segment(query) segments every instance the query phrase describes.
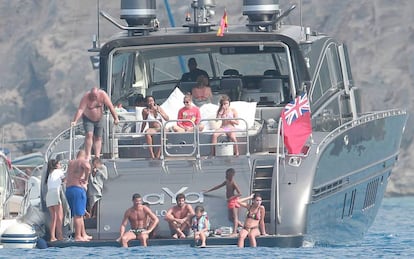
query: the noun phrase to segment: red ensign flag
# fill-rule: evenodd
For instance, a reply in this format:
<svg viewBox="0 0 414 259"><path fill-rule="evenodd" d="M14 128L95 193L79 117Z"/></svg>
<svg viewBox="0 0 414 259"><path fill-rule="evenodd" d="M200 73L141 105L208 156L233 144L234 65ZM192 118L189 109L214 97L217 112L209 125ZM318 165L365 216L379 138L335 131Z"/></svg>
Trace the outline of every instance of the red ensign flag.
<svg viewBox="0 0 414 259"><path fill-rule="evenodd" d="M301 153L303 147L311 133L312 133L311 116L309 101L305 92L304 94L298 96L292 101L286 105L281 115L282 117L284 140L284 142L287 148L289 154L297 154Z"/></svg>

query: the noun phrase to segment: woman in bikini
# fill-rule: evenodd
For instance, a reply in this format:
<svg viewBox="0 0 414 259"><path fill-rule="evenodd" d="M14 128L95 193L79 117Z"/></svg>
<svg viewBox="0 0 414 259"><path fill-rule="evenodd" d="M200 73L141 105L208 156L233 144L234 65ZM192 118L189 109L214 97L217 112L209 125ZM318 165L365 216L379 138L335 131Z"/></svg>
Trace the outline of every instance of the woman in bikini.
<svg viewBox="0 0 414 259"><path fill-rule="evenodd" d="M153 96L146 96L146 102L147 106L142 112L142 116L144 121L141 127L141 133L145 128L146 124L148 119L149 128L145 131L146 135L146 142L149 147L149 152L152 159L158 158L160 157L161 149L159 148L155 157L153 147L153 135L158 133L161 131L162 121L163 120L167 121L169 118L165 111L161 107L157 105Z"/></svg>
<svg viewBox="0 0 414 259"><path fill-rule="evenodd" d="M240 202L240 205L248 210L243 228L239 231L238 247L244 247L244 241L248 236L250 243L250 247L256 247L257 245L256 241L256 237L260 235L266 235L264 219L265 217L265 209L263 205L261 205L262 201L261 194L257 193L253 195L253 201L251 206L244 202Z"/></svg>
<svg viewBox="0 0 414 259"><path fill-rule="evenodd" d="M217 143L218 136L225 134L234 144L234 155L238 157L239 153L236 135L234 131L235 129L235 125L239 124L238 120L234 120L234 118L238 118L238 113L234 108L230 108L230 99L227 95L223 95L220 100L220 104L217 113L217 118L223 118L221 127L216 131L218 132L213 133L212 140L212 148L211 152L213 157L215 154L215 147Z"/></svg>

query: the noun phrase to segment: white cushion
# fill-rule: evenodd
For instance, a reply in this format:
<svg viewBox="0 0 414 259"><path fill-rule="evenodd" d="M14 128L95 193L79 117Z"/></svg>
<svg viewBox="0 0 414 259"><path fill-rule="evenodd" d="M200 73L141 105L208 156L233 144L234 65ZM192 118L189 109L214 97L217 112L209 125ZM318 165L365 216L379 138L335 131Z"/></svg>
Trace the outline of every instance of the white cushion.
<svg viewBox="0 0 414 259"><path fill-rule="evenodd" d="M142 113L143 109L145 109L145 107L135 107L135 114L136 120L143 120ZM141 133L141 130L142 122L137 122L136 125L136 133ZM148 128L148 124L146 124L146 128L145 126L144 131Z"/></svg>
<svg viewBox="0 0 414 259"><path fill-rule="evenodd" d="M257 102L234 101L230 103L230 107L235 109L238 113L238 117L244 119L247 123L247 128L249 129L253 127L254 125L256 109ZM246 124L242 121L239 121L239 124L235 126L238 129L244 130L246 128Z"/></svg>
<svg viewBox="0 0 414 259"><path fill-rule="evenodd" d="M254 125L256 109L257 102L235 101L231 103L230 107L235 109L238 113L238 117L244 119L247 123L247 128L252 128ZM219 106L214 104L205 104L200 107L201 119L211 119L216 118L217 112ZM204 124L205 130L213 130L217 129L221 127L221 123L217 123L216 121L203 121L202 124ZM246 124L242 121L239 121L239 124L235 126L238 129L244 130L246 128Z"/></svg>
<svg viewBox="0 0 414 259"><path fill-rule="evenodd" d="M216 118L217 112L219 106L211 103L206 103L208 104L205 104L200 107L200 111L201 119L212 119ZM214 121L202 121L201 124L204 125L204 131L211 131L220 128L221 124L222 123L216 123L215 119Z"/></svg>
<svg viewBox="0 0 414 259"><path fill-rule="evenodd" d="M184 95L181 90L177 87L174 90L161 106L162 108L167 114L170 120L177 120L178 113L179 109L183 107L184 106L183 102L184 98ZM176 123L168 123L168 128Z"/></svg>

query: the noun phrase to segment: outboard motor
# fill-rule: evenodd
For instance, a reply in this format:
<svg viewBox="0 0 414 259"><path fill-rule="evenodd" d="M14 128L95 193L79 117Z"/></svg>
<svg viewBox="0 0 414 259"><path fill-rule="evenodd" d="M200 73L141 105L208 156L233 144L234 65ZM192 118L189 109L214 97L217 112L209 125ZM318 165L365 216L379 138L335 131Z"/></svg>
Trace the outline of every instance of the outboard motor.
<svg viewBox="0 0 414 259"><path fill-rule="evenodd" d="M152 21L156 18L156 0L121 0L121 9L120 18L125 19L129 26L132 27L142 26L146 26L150 25Z"/></svg>
<svg viewBox="0 0 414 259"><path fill-rule="evenodd" d="M243 0L243 15L247 15L249 19L249 23L248 25L252 30L256 31L264 30L260 27L266 28L269 32L273 28L276 22L277 17L280 15L279 0Z"/></svg>

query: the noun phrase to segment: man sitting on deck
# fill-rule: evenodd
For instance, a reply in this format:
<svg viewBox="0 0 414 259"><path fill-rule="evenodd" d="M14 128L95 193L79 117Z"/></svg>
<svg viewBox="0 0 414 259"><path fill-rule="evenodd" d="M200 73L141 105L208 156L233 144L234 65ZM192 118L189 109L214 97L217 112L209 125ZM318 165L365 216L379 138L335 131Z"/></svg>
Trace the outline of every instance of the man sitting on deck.
<svg viewBox="0 0 414 259"><path fill-rule="evenodd" d="M121 224L120 231L120 236L116 241L121 241L122 247L128 247L128 242L131 240L136 239L140 240L142 246L147 246L147 241L151 232L155 229L159 222L158 217L148 207L143 205L141 195L136 193L132 197L133 206L125 211L124 217ZM127 232L124 231L129 220L131 229ZM151 225L147 228L148 216L151 220Z"/></svg>
<svg viewBox="0 0 414 259"><path fill-rule="evenodd" d="M171 232L173 238L186 238L185 232L189 230L191 218L196 214L190 204L186 204L185 199L185 195L181 193L176 195L176 200L177 204L168 210L165 219L169 224Z"/></svg>

